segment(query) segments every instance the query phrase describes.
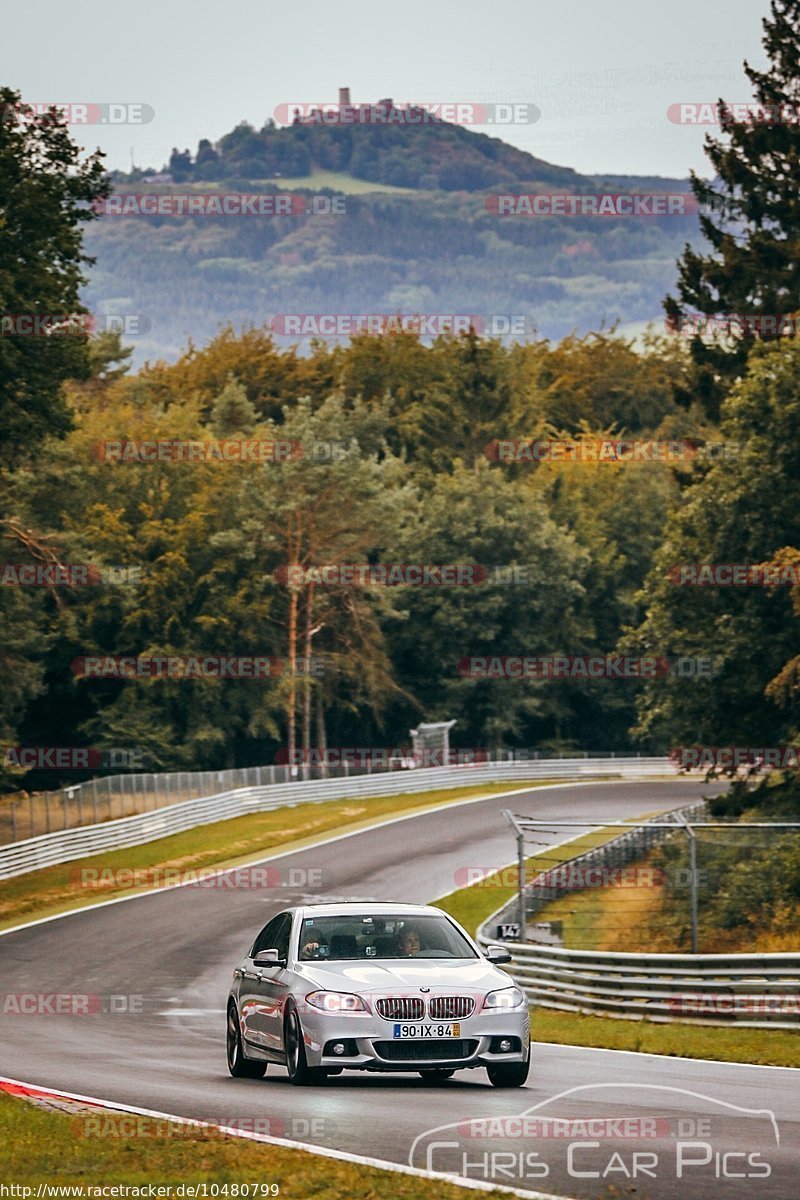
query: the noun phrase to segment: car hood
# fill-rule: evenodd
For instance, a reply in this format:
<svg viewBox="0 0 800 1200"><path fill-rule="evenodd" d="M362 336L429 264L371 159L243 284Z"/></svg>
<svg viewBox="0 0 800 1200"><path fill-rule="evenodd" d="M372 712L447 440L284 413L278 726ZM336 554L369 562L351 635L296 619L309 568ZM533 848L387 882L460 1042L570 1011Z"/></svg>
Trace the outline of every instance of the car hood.
<svg viewBox="0 0 800 1200"><path fill-rule="evenodd" d="M445 964L440 961L424 960L408 961L393 960L379 964L360 961L352 961L299 964L296 971L312 985L320 989L358 992L391 993L428 988L434 993L449 993L469 990L484 991L513 986L513 980L504 972L484 960L460 960L458 964Z"/></svg>

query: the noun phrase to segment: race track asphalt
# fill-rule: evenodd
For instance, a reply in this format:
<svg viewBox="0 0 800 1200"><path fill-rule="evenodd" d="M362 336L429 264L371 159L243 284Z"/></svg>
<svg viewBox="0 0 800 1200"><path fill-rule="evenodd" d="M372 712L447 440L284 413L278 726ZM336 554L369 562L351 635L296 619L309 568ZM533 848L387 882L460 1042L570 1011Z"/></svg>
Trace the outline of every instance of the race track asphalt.
<svg viewBox="0 0 800 1200"><path fill-rule="evenodd" d="M264 1081L234 1080L227 1075L224 1052L224 1005L231 972L269 916L290 904L335 898L427 902L459 886L465 867L496 867L513 861L516 848L501 809L543 817L597 820L623 818L688 803L710 792L703 784L684 781L591 783L534 789L524 795L491 797L407 818L268 861L279 868L283 886L262 889L188 886L83 911L0 935L0 990L5 995L92 995L104 998L99 1007L137 1010L78 1015L3 1013L0 1017L0 1073L27 1082L177 1115L251 1128L265 1117L276 1135L384 1159L413 1165L460 1173L469 1178L578 1197L607 1197L609 1184L655 1200L735 1199L796 1200L800 1193L800 1073L793 1071L537 1044L526 1088L508 1091L492 1089L483 1071L464 1071L440 1088L427 1087L417 1076L344 1074L315 1089L292 1087L283 1069L271 1066ZM632 1118L628 1126L570 1127L570 1136L541 1136L553 1126L465 1126L474 1118L511 1117L526 1112L541 1118ZM552 829L545 839L554 843L577 831Z"/></svg>

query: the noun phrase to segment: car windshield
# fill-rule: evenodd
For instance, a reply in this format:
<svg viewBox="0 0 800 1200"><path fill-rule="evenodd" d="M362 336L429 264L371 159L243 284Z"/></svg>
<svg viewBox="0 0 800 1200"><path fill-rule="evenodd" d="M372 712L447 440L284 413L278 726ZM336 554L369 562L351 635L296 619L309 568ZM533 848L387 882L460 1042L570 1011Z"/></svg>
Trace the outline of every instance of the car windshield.
<svg viewBox="0 0 800 1200"><path fill-rule="evenodd" d="M364 913L354 915L310 917L303 920L299 943L299 958L304 961L369 959L476 959L477 954L463 936L443 915L379 915Z"/></svg>

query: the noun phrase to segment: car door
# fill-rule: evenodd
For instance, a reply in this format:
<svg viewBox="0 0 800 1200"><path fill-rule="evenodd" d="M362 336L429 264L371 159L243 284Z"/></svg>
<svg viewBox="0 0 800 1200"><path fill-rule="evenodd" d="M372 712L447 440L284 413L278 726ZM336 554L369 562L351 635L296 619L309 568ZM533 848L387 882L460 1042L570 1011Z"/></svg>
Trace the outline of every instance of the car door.
<svg viewBox="0 0 800 1200"><path fill-rule="evenodd" d="M269 921L256 938L243 965L240 990L240 1016L246 1040L263 1050L270 1047L268 1035L272 1027L270 1014L265 1009L265 999L268 994L261 989L264 967L256 967L253 960L256 954L265 949L278 948L278 940L282 938L284 928L291 928L291 916L287 913L280 913Z"/></svg>
<svg viewBox="0 0 800 1200"><path fill-rule="evenodd" d="M279 1051L283 1050L283 1020L286 1000L290 990L292 975L286 965L277 965L257 968L257 978L254 982L254 991L257 999L256 1008L260 1033L263 1039L260 1043L266 1050ZM278 951L278 957L284 964L288 962L290 939L292 927L292 914L287 912L280 915L267 927L270 939L253 951L273 948Z"/></svg>

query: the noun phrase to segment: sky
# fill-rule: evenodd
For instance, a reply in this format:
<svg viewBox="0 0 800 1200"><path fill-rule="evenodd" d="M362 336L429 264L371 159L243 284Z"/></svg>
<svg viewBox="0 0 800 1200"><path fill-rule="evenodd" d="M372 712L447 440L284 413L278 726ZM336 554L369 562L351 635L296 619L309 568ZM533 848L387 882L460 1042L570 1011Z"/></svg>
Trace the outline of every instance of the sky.
<svg viewBox="0 0 800 1200"><path fill-rule="evenodd" d="M406 0L401 4L340 0L277 4L272 0L241 0L231 5L212 0L140 0L130 8L71 0L40 0L30 9L14 5L5 10L0 58L0 82L22 91L25 101L149 107L153 119L137 125L137 110L120 107L108 111L133 123L72 125L74 138L89 149L103 148L109 168L162 167L173 146L195 150L201 136L214 141L244 120L259 128L279 105L297 102L336 102L339 87L349 86L354 103L392 97L396 102L532 103L542 114L535 122L475 127L549 161L587 173L643 174L685 177L690 167L707 175L702 136L714 127L675 123L666 116L671 105L692 102L742 102L752 98L741 61L763 66L761 19L768 13L768 0L615 0L601 5L592 0L508 0L495 6L483 0Z"/></svg>

